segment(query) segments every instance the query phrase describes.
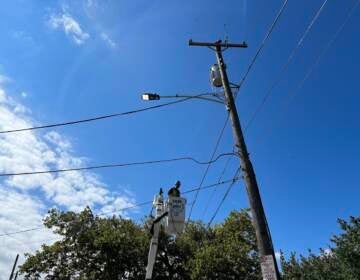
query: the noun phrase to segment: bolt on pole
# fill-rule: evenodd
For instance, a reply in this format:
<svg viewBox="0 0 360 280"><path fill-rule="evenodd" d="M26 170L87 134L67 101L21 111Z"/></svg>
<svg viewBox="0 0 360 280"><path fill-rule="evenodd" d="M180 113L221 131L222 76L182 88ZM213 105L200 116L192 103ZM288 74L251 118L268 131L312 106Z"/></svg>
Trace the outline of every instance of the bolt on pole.
<svg viewBox="0 0 360 280"><path fill-rule="evenodd" d="M232 91L231 90L226 70L226 66L223 59L222 52L222 48L245 48L247 47L246 43L238 44L231 44L226 41L224 43L220 40L214 43L194 42L190 39L189 44L191 46L207 46L216 52L217 62L219 69L225 96L227 109L229 113L232 124L232 128L235 142L238 152L240 160L240 167L242 171L248 194L252 216L253 224L256 234L262 274L264 280L279 280L280 276L277 265L273 246L260 194L255 174L249 155L244 138Z"/></svg>

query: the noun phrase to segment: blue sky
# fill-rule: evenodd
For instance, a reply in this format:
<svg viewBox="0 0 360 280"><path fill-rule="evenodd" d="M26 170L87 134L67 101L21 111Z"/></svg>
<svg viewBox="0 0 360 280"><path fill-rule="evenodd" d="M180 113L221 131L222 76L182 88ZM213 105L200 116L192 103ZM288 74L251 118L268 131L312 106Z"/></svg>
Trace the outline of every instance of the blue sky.
<svg viewBox="0 0 360 280"><path fill-rule="evenodd" d="M231 82L239 82L283 1L229 1L221 5L216 0L180 1L31 1L3 1L0 13L0 74L3 79L2 86L19 124L2 122L2 128L25 124L44 124L124 111L148 105L140 100L141 91L154 91L167 95L184 93L195 94L212 91L208 77L210 65L215 62L215 54L205 48L191 48L186 44L189 38L199 41L212 41L227 37L234 42L246 41L250 48L229 50L224 54ZM358 199L360 192L357 177L360 151L358 145L360 138L358 80L359 46L360 9L355 11L346 25L290 104L284 109L288 94L295 88L344 20L356 0L328 1L318 19L273 93L245 135L257 175L276 250L304 252L309 248L316 250L327 245L332 234L338 231L336 219L359 214L360 206ZM48 149L58 152L60 156L43 167L59 166L59 161L66 161L66 166L124 162L191 156L201 160L208 160L226 116L225 107L201 101L192 101L177 105L127 117L56 129L51 131L39 131L31 135L39 141L48 141ZM242 124L247 123L268 89L277 78L283 65L323 1L290 1L284 13L241 90L237 103ZM97 210L113 206L117 195L125 200L123 204L150 200L159 187L169 187L177 180L182 180L184 188L191 188L199 184L205 167L186 162L98 171L84 176L83 182L101 183L104 188L85 191L106 192L106 202L93 197L78 203L78 208L88 201ZM36 214L41 216L47 207L56 206L71 210L71 204L55 196L49 188L41 187L41 180L26 188L6 182L4 186L11 194L23 196L40 204ZM207 213L203 214L203 210L213 190L201 192L192 217L208 222L227 187L218 187ZM231 210L247 207L248 203L243 184L239 182L233 189L216 219L219 223ZM204 184L211 184L217 181L226 160L222 160L212 166ZM233 137L228 126L218 152L232 151ZM126 214L136 220L149 212L149 206ZM224 177L231 178L238 165L237 160L233 158ZM17 115L14 108L20 104L26 109ZM3 231L15 231L16 227L8 227ZM9 244L1 239L0 244ZM1 167L2 173L8 169Z"/></svg>

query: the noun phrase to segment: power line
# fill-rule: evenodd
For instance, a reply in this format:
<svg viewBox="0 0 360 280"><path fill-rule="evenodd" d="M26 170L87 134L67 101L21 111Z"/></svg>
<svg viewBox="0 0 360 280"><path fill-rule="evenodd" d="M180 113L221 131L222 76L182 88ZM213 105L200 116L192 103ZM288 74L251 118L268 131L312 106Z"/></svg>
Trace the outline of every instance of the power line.
<svg viewBox="0 0 360 280"><path fill-rule="evenodd" d="M235 173L234 178L230 183L228 188L225 193L223 197L215 211L208 223L207 227L208 229L215 218L219 211L226 199L229 193L234 185L238 180L235 179L239 177L238 176L240 172L240 168L238 168Z"/></svg>
<svg viewBox="0 0 360 280"><path fill-rule="evenodd" d="M85 119L71 121L51 124L46 125L29 127L25 128L16 129L0 131L0 134L12 133L17 132L28 131L48 128L59 127L63 126L74 125L84 123L101 120L111 118L129 115L155 109L161 108L167 106L173 105L184 102L191 99L197 98L201 96L209 95L209 93L204 93L206 94L200 94L195 96L191 96L178 100L157 105L133 110L124 112L104 115L89 118Z"/></svg>
<svg viewBox="0 0 360 280"><path fill-rule="evenodd" d="M117 213L121 211L124 211L132 209L143 206L148 205L154 202L152 200L148 200L150 201L147 201L140 203L125 207L116 210L108 211L104 211L97 214L99 216L107 215L109 214L113 214Z"/></svg>
<svg viewBox="0 0 360 280"><path fill-rule="evenodd" d="M295 55L298 50L302 45L305 39L311 30L313 26L319 17L324 7L328 1L329 0L325 0L320 7L314 16L301 37L297 44L291 52L287 60L283 66L278 76L264 96L261 102L250 118L248 122L245 127L245 130L247 130L255 119L256 117L262 109L275 88L279 83L281 81L282 77L288 68Z"/></svg>
<svg viewBox="0 0 360 280"><path fill-rule="evenodd" d="M289 104L291 99L295 96L295 95L303 86L306 81L320 62L322 58L332 45L334 43L338 36L342 31L347 23L350 19L360 3L360 0L357 0L349 11L345 19L325 46L320 53L313 63L309 68L304 77L293 91L288 94L290 101L286 104Z"/></svg>
<svg viewBox="0 0 360 280"><path fill-rule="evenodd" d="M201 186L198 186L188 190L182 192L182 194L187 194L198 191L199 190L203 190L215 187L226 184L230 182L236 181L240 179L241 178L235 177L234 178L225 180L220 182L200 187ZM143 202L139 203L129 206L117 209L118 210L113 211L109 211L101 212L97 214L95 214L99 216L103 215L116 213L127 210L147 205L151 204L154 201L150 200ZM32 228L6 233L0 234L0 237L4 237L13 235L23 233L44 229L44 227L34 227L36 228Z"/></svg>
<svg viewBox="0 0 360 280"><path fill-rule="evenodd" d="M197 201L198 195L202 185L205 180L206 177L210 168L211 164L212 163L209 163L207 166L205 171L203 175L200 183L200 187L198 191L196 192L194 200L192 204L191 205L188 217L188 221L190 220L194 206ZM222 128L218 137L214 148L212 154L210 158L210 162L211 162L213 159L217 151L223 135L229 118L229 114L227 114L227 117L225 122Z"/></svg>
<svg viewBox="0 0 360 280"><path fill-rule="evenodd" d="M38 230L43 229L43 227L38 227L34 228L31 228L23 230L12 232L0 234L0 237L9 236L16 234L24 233Z"/></svg>
<svg viewBox="0 0 360 280"><path fill-rule="evenodd" d="M217 188L214 188L211 194L208 199L203 211L201 220L203 220L204 217L213 198L217 190ZM228 158L220 175L218 179L219 183L221 181L227 169L230 162L230 158Z"/></svg>
<svg viewBox="0 0 360 280"><path fill-rule="evenodd" d="M240 178L235 176L234 178L225 180L220 182L205 186L200 187L200 186L189 190L187 191L182 192L182 194L186 194L189 193L194 192L200 189L201 190L203 190L219 186L220 185L226 184L235 180L236 181L237 181L242 178Z"/></svg>
<svg viewBox="0 0 360 280"><path fill-rule="evenodd" d="M274 29L280 17L284 11L287 5L288 1L289 0L285 0L283 4L277 14L269 29L250 63L245 74L241 80L239 84L238 89L238 91L248 76L250 72L261 52L270 36ZM212 159L218 148L220 142L222 138L229 119L229 114L227 114L227 117L224 124L222 129L221 130L212 154L211 159ZM190 220L192 212L194 205L197 201L198 193L197 193L194 200L189 213L188 220ZM211 165L208 165L202 178L201 181L200 185L203 183L208 173L210 166ZM225 168L223 172L224 173L226 169L226 167ZM227 166L228 162L227 164L225 166Z"/></svg>
<svg viewBox="0 0 360 280"><path fill-rule="evenodd" d="M335 41L353 14L360 3L360 0L357 0L349 11L344 21L343 22L328 42L324 47L320 53L309 68L304 77L298 84L293 91L291 91L287 94L288 98L288 100L284 107L282 109L280 114L284 114L287 110L288 109L291 102L295 96L301 89L306 81L320 62L322 58L326 53ZM272 126L268 128L267 133L265 132L263 137L260 137L260 139L269 139L269 138L271 134L274 130L274 123L272 123Z"/></svg>
<svg viewBox="0 0 360 280"><path fill-rule="evenodd" d="M168 159L148 161L137 162L125 163L119 163L102 165L83 167L63 169L50 170L38 171L20 172L16 173L4 173L0 174L0 177L15 176L42 174L56 173L76 171L89 170L98 169L111 168L126 167L131 166L146 165L153 164L166 163L180 161L191 161L197 164L202 165L210 164L215 162L221 158L225 156L234 156L237 154L231 153L224 153L219 155L214 159L210 161L203 162L196 159L192 157L183 157Z"/></svg>
<svg viewBox="0 0 360 280"><path fill-rule="evenodd" d="M261 52L273 31L280 18L284 11L288 3L288 0L285 0L282 5L277 14L269 29L257 50L246 71L237 88L237 90L239 90L243 83L244 83L250 72ZM224 124L217 141L212 155L216 153L221 139L228 122L229 118L229 114L227 114L227 117ZM201 185L207 175L210 166L209 165L205 171L205 172L201 181ZM227 168L227 166L229 162L225 163L225 167L222 172L222 175L220 175L219 179L220 181L223 174L224 174ZM189 221L191 216L192 210L194 205L192 205L188 219ZM195 205L197 198L197 197L197 193L194 202ZM237 96L238 95L235 95L235 100Z"/></svg>
<svg viewBox="0 0 360 280"><path fill-rule="evenodd" d="M288 3L288 0L285 0L282 5L270 27L263 40L257 50L244 75L239 84L239 88L240 88L246 79L250 71L254 65L257 59L261 52L274 29L277 23L284 11Z"/></svg>

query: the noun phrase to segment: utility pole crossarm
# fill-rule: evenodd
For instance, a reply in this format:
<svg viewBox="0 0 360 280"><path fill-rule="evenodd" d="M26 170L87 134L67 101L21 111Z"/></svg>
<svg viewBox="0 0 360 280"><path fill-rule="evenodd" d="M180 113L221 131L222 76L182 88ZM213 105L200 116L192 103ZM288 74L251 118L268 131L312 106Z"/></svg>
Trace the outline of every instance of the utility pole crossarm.
<svg viewBox="0 0 360 280"><path fill-rule="evenodd" d="M213 47L236 48L246 48L249 46L244 42L239 44L237 43L228 43L227 41L223 42L220 40L211 43L207 42L194 42L191 38L189 41L189 46L200 46Z"/></svg>

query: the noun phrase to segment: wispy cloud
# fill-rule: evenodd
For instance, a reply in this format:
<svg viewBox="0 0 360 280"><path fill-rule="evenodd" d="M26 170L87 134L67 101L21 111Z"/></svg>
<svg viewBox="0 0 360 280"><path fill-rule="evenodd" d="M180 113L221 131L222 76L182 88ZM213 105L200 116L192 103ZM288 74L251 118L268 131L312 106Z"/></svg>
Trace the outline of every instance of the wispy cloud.
<svg viewBox="0 0 360 280"><path fill-rule="evenodd" d="M4 75L0 74L0 86L5 84L11 81L12 80L8 77Z"/></svg>
<svg viewBox="0 0 360 280"><path fill-rule="evenodd" d="M103 11L105 5L106 5L105 1L102 1L100 6L98 0L83 0L83 8L86 15L90 18L94 20L97 16L99 12Z"/></svg>
<svg viewBox="0 0 360 280"><path fill-rule="evenodd" d="M90 38L90 35L82 29L80 25L71 15L66 12L63 12L63 13L55 15L56 14L52 14L48 22L51 28L56 29L62 29L65 33L67 35L77 44L80 45Z"/></svg>
<svg viewBox="0 0 360 280"><path fill-rule="evenodd" d="M22 41L28 45L34 45L35 43L33 37L26 32L22 30L17 30L12 33L13 38Z"/></svg>
<svg viewBox="0 0 360 280"><path fill-rule="evenodd" d="M95 7L99 6L98 5L96 0L86 0L85 3L86 6L90 8Z"/></svg>
<svg viewBox="0 0 360 280"><path fill-rule="evenodd" d="M80 211L87 205L98 211L117 211L122 208L132 206L135 202L134 198L126 194L120 194L112 192L96 173L77 171L65 173L6 177L0 179L0 234L41 226L43 218L49 206L55 206L67 210ZM67 168L85 166L89 160L83 157L76 156L71 141L66 137L54 131L49 131L45 133L27 131L18 133L0 134L0 173L12 173L16 172ZM31 252L40 246L41 241L55 238L50 231L44 230L37 231L10 236L0 237L1 248L0 253L0 275L8 275L16 253ZM6 93L5 88L0 85L0 131L15 128L31 126L38 124L32 118L29 108L19 103Z"/></svg>
<svg viewBox="0 0 360 280"><path fill-rule="evenodd" d="M30 228L41 227L42 212L46 209L43 203L37 199L29 195L18 192L3 185L0 185L0 234L4 234ZM10 270L14 261L16 254L20 254L19 264L23 262L23 252L32 252L41 245L41 241L57 238L49 230L45 229L37 231L35 235L34 232L27 232L17 235L0 237L1 250L0 251L0 279L5 279L5 277L10 275Z"/></svg>
<svg viewBox="0 0 360 280"><path fill-rule="evenodd" d="M109 36L109 35L104 32L103 31L100 35L102 40L111 48L114 49L118 46L117 45Z"/></svg>

